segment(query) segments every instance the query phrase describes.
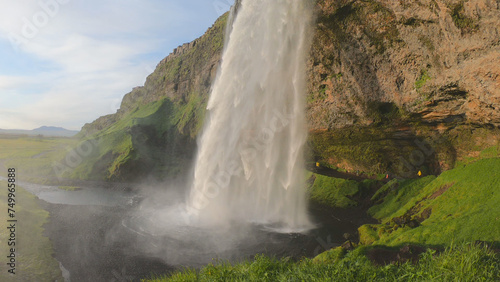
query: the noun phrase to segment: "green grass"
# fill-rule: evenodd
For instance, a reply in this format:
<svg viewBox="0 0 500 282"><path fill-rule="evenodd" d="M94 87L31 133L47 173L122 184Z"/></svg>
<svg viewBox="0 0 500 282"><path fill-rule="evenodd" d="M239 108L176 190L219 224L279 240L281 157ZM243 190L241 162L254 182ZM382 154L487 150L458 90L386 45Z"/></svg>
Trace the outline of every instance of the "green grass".
<svg viewBox="0 0 500 282"><path fill-rule="evenodd" d="M151 138L161 139L164 134L171 136L171 132L176 131L176 127L180 119L174 116L178 111L175 105L168 98L145 105L140 106L130 113L126 115L113 125L84 140L81 140L81 144L90 141L96 145L91 154L87 157L75 168L70 170L62 176L67 178L80 179L103 180L124 179L128 174L127 166L134 167L133 163L137 163L146 160L152 163L160 163L160 158L166 154L158 150L151 144L149 144ZM138 166L137 176L143 173ZM143 132L147 130L147 134Z"/></svg>
<svg viewBox="0 0 500 282"><path fill-rule="evenodd" d="M16 137L0 136L0 168L13 167L18 170L24 181L40 182L55 176L53 168L53 163L65 157L68 149L77 144L78 140L70 138L48 138L26 137Z"/></svg>
<svg viewBox="0 0 500 282"><path fill-rule="evenodd" d="M188 95L188 100L184 102L171 100L167 98L144 105L139 106L112 125L83 140L80 144L91 141L97 146L76 168L69 169L63 176L65 178L99 180L117 180L124 181L138 179L151 173L160 177L173 176L179 173L189 159L189 155L194 149L194 141L202 126L205 113L205 101L198 93L193 92Z"/></svg>
<svg viewBox="0 0 500 282"><path fill-rule="evenodd" d="M340 247L337 247L324 252L323 252L315 257L311 260L315 263L326 263L330 264L338 262L344 258L347 252L344 248Z"/></svg>
<svg viewBox="0 0 500 282"><path fill-rule="evenodd" d="M480 157L481 159L486 158L491 158L500 157L500 144L496 146L493 146L482 151L481 150Z"/></svg>
<svg viewBox="0 0 500 282"><path fill-rule="evenodd" d="M415 88L418 90L424 86L431 78L427 70L422 70L419 78L415 83Z"/></svg>
<svg viewBox="0 0 500 282"><path fill-rule="evenodd" d="M189 89L184 88L185 81L195 81L200 72L222 53L225 30L228 15L227 13L218 19L205 35L197 39L190 47L160 63L156 70L147 78L145 86L136 88L123 99L120 112L111 117L102 119L87 127L79 136L85 138L81 143L89 140L96 141L97 149L81 163L69 169L63 174L63 178L91 180L136 181L149 176L153 176L160 179L177 176L191 159L194 150L196 137L202 126L205 114L206 97L210 88L208 82L194 82L189 85ZM187 92L164 96L172 92L172 87L175 92Z"/></svg>
<svg viewBox="0 0 500 282"><path fill-rule="evenodd" d="M333 207L345 208L355 206L357 205L356 201L349 198L357 194L360 190L358 182L350 180L338 179L316 174L314 174L315 178L314 182L310 190L310 197L312 200L324 205L327 205Z"/></svg>
<svg viewBox="0 0 500 282"><path fill-rule="evenodd" d="M47 220L49 216L48 212L40 208L34 196L17 185L16 190L16 205L15 207L17 223L16 236L17 265L16 266L17 273L15 277L17 281L63 281L61 272L58 263L53 257L52 243L49 239L43 235L43 225ZM10 232L3 226L0 230L0 256L2 259L2 270L0 273L0 281L13 281L11 276L8 275L6 268L3 266L8 254L6 239ZM0 181L1 190L0 197L0 222L5 226L7 218L7 182Z"/></svg>
<svg viewBox="0 0 500 282"><path fill-rule="evenodd" d="M493 281L500 279L500 269L499 256L482 247L466 243L478 240L499 244L500 240L500 158L487 158L498 156L498 147L492 147L482 152L480 160L443 173L439 177L429 176L416 179L402 180L395 179L383 186L371 197L375 205L368 211L371 215L380 220L382 224L363 225L359 229L361 246L350 252L339 247L323 253L312 259L304 259L299 262L294 262L288 259L274 259L259 255L254 260L236 264L222 263L211 264L199 270L189 269L153 281L331 281L333 276L338 281ZM364 183L311 174L315 179L310 190L310 199L323 204L339 207L349 207L357 204L351 197L363 191ZM375 266L365 255L369 249L384 247L399 247L409 243L425 246L443 246L447 249L443 253L437 254L431 249L421 255L418 264L406 263ZM414 227L396 224L394 218L408 216L414 219L421 217L426 210L431 212L422 220L421 225ZM460 242L458 246L453 242Z"/></svg>
<svg viewBox="0 0 500 282"><path fill-rule="evenodd" d="M397 181L399 180L393 180L382 187L372 198L373 199L380 197L380 191L391 190L384 198L383 204L374 206L367 212L376 219L384 219L390 216L398 216L402 214L399 214L407 211L400 207L413 199L413 198L418 196L421 192L422 188L431 182L437 177L434 176L428 176L423 178Z"/></svg>
<svg viewBox="0 0 500 282"><path fill-rule="evenodd" d="M417 264L407 263L397 265L391 264L384 266L375 266L364 254L366 248L362 247L347 253L334 249L330 252L336 253L326 260L314 259L304 259L299 262L294 262L288 258L276 259L258 255L254 260L236 264L222 263L215 263L204 267L200 270L188 269L169 276L144 281L285 281L433 281L495 281L500 279L500 258L491 251L479 246L467 244L462 245L450 247L440 254L430 250L422 254Z"/></svg>
<svg viewBox="0 0 500 282"><path fill-rule="evenodd" d="M189 95L189 99L186 104L181 104L177 105L178 109L174 118L174 123L176 124L179 131L189 135L193 138L197 136L202 127L205 116L206 103L202 97L197 93L192 93Z"/></svg>
<svg viewBox="0 0 500 282"><path fill-rule="evenodd" d="M102 133L94 138L80 141L80 143L74 147L75 149L91 142L97 145L92 145L90 154L73 165L61 160L63 164L68 166L68 170L60 176L64 178L82 179L91 180L102 180L110 177L114 175L116 166L117 156L121 156L124 157L124 154L129 153L132 146L131 139L126 130L123 129L107 133Z"/></svg>
<svg viewBox="0 0 500 282"><path fill-rule="evenodd" d="M373 196L372 195L371 201L375 201L380 199L384 197L388 192L397 188L398 186L399 188L399 183L397 179L392 179L377 190Z"/></svg>
<svg viewBox="0 0 500 282"><path fill-rule="evenodd" d="M411 180L392 180L381 188L371 199L377 203L368 212L384 224L363 225L359 228L361 245L349 252L339 247L323 253L312 259L302 259L299 263L288 259L276 259L258 255L254 260L233 264L225 262L216 262L199 270L189 269L148 281L329 281L333 279L337 281L498 281L500 277L500 256L486 247L469 243L477 240L490 242L497 246L500 241L500 158L488 158L450 170L437 177L429 176ZM359 192L359 183L317 175L313 175L317 178L311 188L311 198L336 206L348 206L352 203L350 197ZM381 266L374 265L367 257L367 253L378 248L399 248L409 243L424 246L436 247L445 251L438 253L432 248L421 254L417 263L400 263ZM426 209L431 211L418 227L397 225L393 218L409 215L414 219L420 217ZM484 152L485 157L494 154L494 149L489 149Z"/></svg>
<svg viewBox="0 0 500 282"><path fill-rule="evenodd" d="M431 176L411 181L401 181L396 189L390 189L383 202L372 207L369 211L371 215L380 220L382 224L360 229L360 235L368 238L374 234L367 234L376 229L378 238L371 240L375 244L392 246L407 243L412 243L432 245L446 245L452 242L471 241L479 240L493 242L500 242L500 158L482 159L482 160L447 171L435 179ZM421 225L416 227L402 226L396 220L401 217L421 221ZM430 216L422 221L425 210L430 211Z"/></svg>

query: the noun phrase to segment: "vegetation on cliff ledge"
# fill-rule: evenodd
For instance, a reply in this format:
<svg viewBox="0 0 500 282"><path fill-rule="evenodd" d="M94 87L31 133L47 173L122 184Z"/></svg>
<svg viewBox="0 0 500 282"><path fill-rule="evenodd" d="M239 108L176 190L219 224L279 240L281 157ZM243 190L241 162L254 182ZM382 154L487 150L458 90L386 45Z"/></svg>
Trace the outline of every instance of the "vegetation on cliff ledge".
<svg viewBox="0 0 500 282"><path fill-rule="evenodd" d="M483 158L443 173L439 177L429 176L413 179L393 179L382 186L374 193L365 193L364 197L370 197L373 206L367 212L380 221L380 224L364 225L359 228L359 243L345 244L341 247L331 249L312 259L306 258L297 261L287 258L277 259L259 255L252 260L234 264L218 261L198 270L187 269L165 277L154 278L146 281L288 281L292 280L319 281L410 281L494 281L500 280L500 194L497 190L500 186L500 158L496 146L483 151ZM351 197L361 192L358 188L366 186L366 182L362 183L350 180L335 179L320 175L312 174L311 200L338 207L349 207L357 204Z"/></svg>

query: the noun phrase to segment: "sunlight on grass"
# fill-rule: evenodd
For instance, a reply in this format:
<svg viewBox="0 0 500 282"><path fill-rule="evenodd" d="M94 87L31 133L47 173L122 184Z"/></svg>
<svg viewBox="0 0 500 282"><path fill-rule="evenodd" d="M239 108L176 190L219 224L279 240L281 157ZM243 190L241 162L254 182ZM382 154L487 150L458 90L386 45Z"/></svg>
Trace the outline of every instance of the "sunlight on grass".
<svg viewBox="0 0 500 282"><path fill-rule="evenodd" d="M325 252L312 259L303 258L299 263L288 259L276 259L258 255L254 260L235 264L224 262L210 264L199 270L187 269L169 276L144 281L333 281L413 281L498 281L500 277L500 256L485 246L468 243L478 240L486 241L495 246L500 240L500 158L492 158L479 160L466 166L461 166L446 172L438 177L430 176L412 180L393 180L381 188L371 199L378 203L368 212L385 224L363 225L360 229L361 245L352 251L347 251L339 247ZM391 246L400 247L408 243L437 247L445 250L439 253L431 248L419 256L420 260L415 264L410 262L378 266L373 264L366 255L369 250ZM322 198L331 204L338 205L346 198L356 193L358 186L348 181L333 179L316 175L316 180L312 189L311 197ZM411 227L394 221L395 217L403 218L409 215L410 219L421 217L421 225ZM427 210L427 216L421 216Z"/></svg>
<svg viewBox="0 0 500 282"><path fill-rule="evenodd" d="M49 138L27 137L12 137L0 135L0 168L2 171L0 175L5 176L5 168L10 167L15 167L24 181L28 181L39 182L41 179L55 177L53 169L53 163L64 158L67 153L67 149L76 144L77 140L69 138Z"/></svg>
<svg viewBox="0 0 500 282"><path fill-rule="evenodd" d="M409 262L398 265L391 264L383 266L375 266L364 254L364 250L359 248L342 256L338 255L336 261L327 263L318 262L311 259L303 259L297 263L287 259L275 259L264 256L258 256L252 261L237 264L221 263L211 264L199 270L187 269L169 276L142 281L153 281L157 282L168 281L477 281L495 281L500 279L500 258L490 250L476 245L462 244L462 245L450 247L440 254L436 254L434 250L429 250L420 256L420 260L416 265Z"/></svg>
<svg viewBox="0 0 500 282"><path fill-rule="evenodd" d="M397 188L389 191L383 202L371 208L368 213L380 220L383 224L367 229L360 228L360 233L377 228L379 239L374 244L397 245L405 243L438 244L448 244L453 241L500 241L500 157L490 159L483 159L471 164L461 166L446 172L436 178L428 177L412 181L399 181ZM421 225L411 227L406 223L413 221L421 221ZM426 211L428 216L423 216Z"/></svg>

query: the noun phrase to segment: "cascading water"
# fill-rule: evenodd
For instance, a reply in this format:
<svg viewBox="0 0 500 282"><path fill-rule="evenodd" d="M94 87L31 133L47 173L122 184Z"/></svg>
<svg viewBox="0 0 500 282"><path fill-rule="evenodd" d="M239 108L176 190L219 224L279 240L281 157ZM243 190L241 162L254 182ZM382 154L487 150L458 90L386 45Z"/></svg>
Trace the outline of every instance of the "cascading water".
<svg viewBox="0 0 500 282"><path fill-rule="evenodd" d="M307 212L306 192L304 180L303 149L307 136L304 113L305 103L305 62L309 47L309 29L313 11L306 0L243 0L231 25L221 65L208 104L204 130L199 141L199 149L194 170L194 177L188 207L191 218L200 224L226 224L236 221L249 221L293 231L305 230L311 227Z"/></svg>

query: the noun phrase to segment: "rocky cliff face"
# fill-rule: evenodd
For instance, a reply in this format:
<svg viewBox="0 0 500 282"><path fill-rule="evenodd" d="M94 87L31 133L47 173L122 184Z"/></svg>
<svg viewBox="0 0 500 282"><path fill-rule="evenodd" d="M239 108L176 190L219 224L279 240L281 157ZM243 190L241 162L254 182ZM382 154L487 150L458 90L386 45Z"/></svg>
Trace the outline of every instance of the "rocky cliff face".
<svg viewBox="0 0 500 282"><path fill-rule="evenodd" d="M158 64L154 72L147 78L144 86L135 88L123 98L120 108L115 114L104 116L91 123L85 125L79 135L83 143L90 139L96 147L91 154L85 158L83 162L62 177L122 181L132 181L153 175L157 178L172 177L178 175L183 170L188 170L189 162L196 150L196 137L201 127L205 113L205 107L212 82L215 78L223 47L225 29L228 15L224 15L201 37L176 49Z"/></svg>
<svg viewBox="0 0 500 282"><path fill-rule="evenodd" d="M500 124L500 60L500 1L482 0L452 0L388 1L382 0L348 1L318 0L318 16L314 41L308 66L309 72L308 117L315 158L326 165L351 170L401 174L403 166L407 176L416 175L416 171L424 170L435 174L454 166L459 161L478 154L482 149L498 144L498 128ZM423 153L419 142L425 142L431 149L431 153L417 160L411 155Z"/></svg>
<svg viewBox="0 0 500 282"><path fill-rule="evenodd" d="M153 73L147 77L146 81L144 86L134 88L131 92L125 95L122 101L120 108L116 114L109 115L102 117L91 123L85 125L82 129L82 133L88 136L107 128L138 108L147 104L167 98L175 103L182 104L187 104L190 99L200 99L201 104L206 103L211 85L217 73L217 67L220 61L224 42L224 34L228 15L226 14L217 20L217 22L201 37L189 43L184 44L173 50L173 52L159 63ZM189 127L185 129L194 136L198 129Z"/></svg>
<svg viewBox="0 0 500 282"><path fill-rule="evenodd" d="M317 21L308 66L307 114L311 135L312 160L320 162L327 166L378 173L392 172L400 174L402 166L412 175L416 169L436 173L454 166L458 160L479 154L482 149L498 144L500 123L500 0L426 0L408 1L370 0L317 0ZM224 15L202 37L180 47L159 63L154 73L149 76L144 86L136 88L124 97L120 110L116 114L102 117L82 129L81 137L105 140L113 131L113 127L122 130L127 128L132 140L149 140L161 150L169 151L173 140L189 140L187 151L194 151L194 141L203 121L205 107L211 84L215 78L222 51L227 15ZM115 127L142 108L157 101L168 101L172 106L163 114L172 116L170 129L150 130L152 123ZM118 152L107 156L104 167L129 167L118 178L130 180L134 167L148 161L154 166L151 155L138 153L133 149L127 154L135 154L124 161L116 163ZM422 141L431 139L430 151L422 153ZM411 161L415 151L425 154L421 161ZM189 159L192 154L180 154L176 158ZM172 163L162 170L172 169ZM103 178L112 179L109 174Z"/></svg>
<svg viewBox="0 0 500 282"><path fill-rule="evenodd" d="M309 120L311 129L329 129L353 125L369 125L377 121L372 108L381 103L390 103L407 113L417 115L427 121L446 121L454 117L463 117L470 123L500 125L500 2L488 0L464 0L376 1L345 1L319 0L318 5L318 21L309 66Z"/></svg>

